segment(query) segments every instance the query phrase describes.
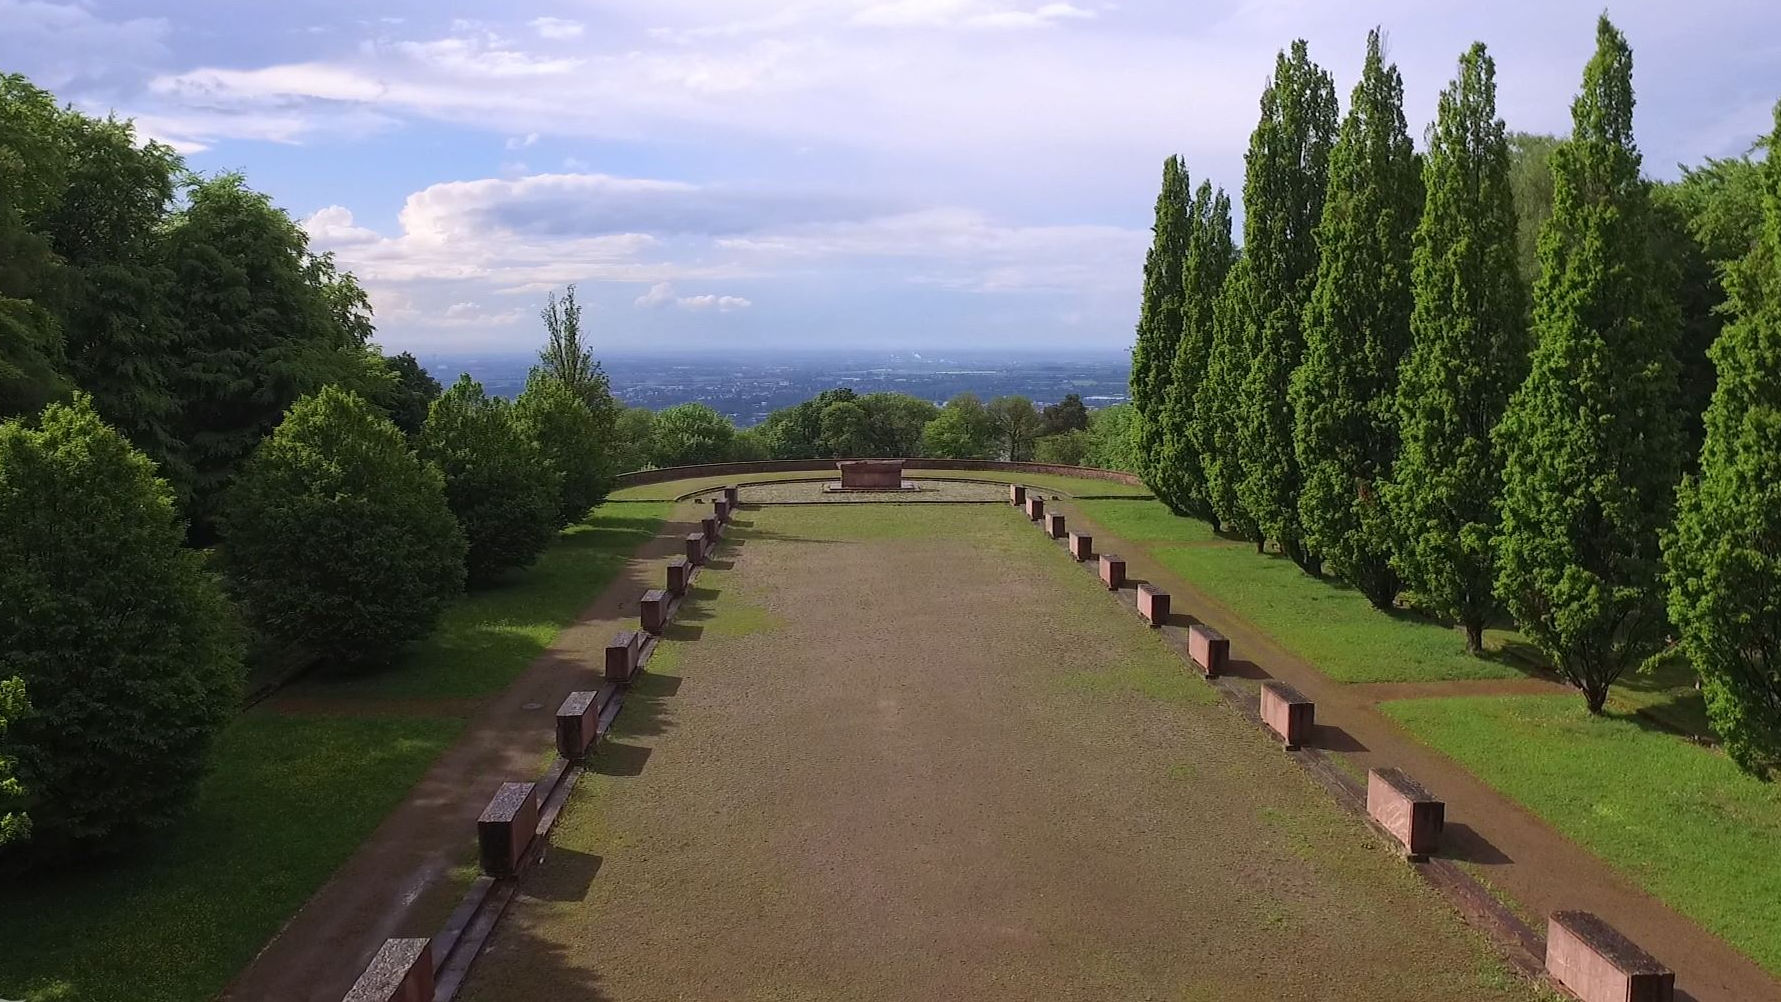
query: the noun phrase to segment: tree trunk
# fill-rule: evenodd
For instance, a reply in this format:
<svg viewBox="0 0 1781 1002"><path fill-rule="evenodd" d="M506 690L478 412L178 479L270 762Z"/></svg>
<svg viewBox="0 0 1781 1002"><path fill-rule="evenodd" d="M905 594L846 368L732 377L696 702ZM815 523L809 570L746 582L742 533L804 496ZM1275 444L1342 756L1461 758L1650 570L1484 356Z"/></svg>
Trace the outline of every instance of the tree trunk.
<svg viewBox="0 0 1781 1002"><path fill-rule="evenodd" d="M1256 552L1259 555L1265 555L1266 551L1265 546L1265 538L1258 536L1255 542Z"/></svg>
<svg viewBox="0 0 1781 1002"><path fill-rule="evenodd" d="M1483 637L1484 625L1482 621L1475 620L1464 622L1466 651L1473 656L1477 656L1483 654Z"/></svg>
<svg viewBox="0 0 1781 1002"><path fill-rule="evenodd" d="M1592 681L1583 687L1588 712L1593 715L1602 715L1608 693L1608 685Z"/></svg>

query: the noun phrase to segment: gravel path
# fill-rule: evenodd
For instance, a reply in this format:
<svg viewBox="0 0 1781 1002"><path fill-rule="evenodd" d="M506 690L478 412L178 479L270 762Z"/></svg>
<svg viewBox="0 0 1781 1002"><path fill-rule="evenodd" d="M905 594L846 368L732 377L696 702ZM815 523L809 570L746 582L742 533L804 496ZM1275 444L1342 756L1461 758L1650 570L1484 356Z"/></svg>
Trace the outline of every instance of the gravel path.
<svg viewBox="0 0 1781 1002"><path fill-rule="evenodd" d="M749 509L621 715L619 733L571 799L546 862L531 872L462 996L473 1000L882 999L1471 1000L1532 999L1533 987L1506 975L1474 934L1358 821L1343 814L1271 743L1183 669L1181 661L1024 520L997 506L831 506Z"/></svg>

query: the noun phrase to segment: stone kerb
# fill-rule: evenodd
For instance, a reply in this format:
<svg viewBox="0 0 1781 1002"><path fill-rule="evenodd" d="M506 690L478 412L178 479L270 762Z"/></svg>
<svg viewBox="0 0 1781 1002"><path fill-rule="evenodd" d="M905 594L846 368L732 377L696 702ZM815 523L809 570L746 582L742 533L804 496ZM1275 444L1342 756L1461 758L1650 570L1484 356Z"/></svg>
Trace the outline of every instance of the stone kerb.
<svg viewBox="0 0 1781 1002"><path fill-rule="evenodd" d="M1016 484L1010 485L1010 503L1015 506L1020 507L1024 506L1026 502L1026 489L1024 485Z"/></svg>
<svg viewBox="0 0 1781 1002"><path fill-rule="evenodd" d="M483 871L493 877L515 876L521 868L538 824L540 808L534 783L508 783L501 785L478 820L478 835L480 860Z"/></svg>
<svg viewBox="0 0 1781 1002"><path fill-rule="evenodd" d="M1296 750L1308 743L1314 724L1315 704L1292 686L1282 682L1269 680L1262 683L1260 689L1260 714L1265 724L1281 737L1287 750Z"/></svg>
<svg viewBox="0 0 1781 1002"><path fill-rule="evenodd" d="M1439 835L1444 825L1444 804L1395 767L1369 770L1367 788L1367 806L1369 815L1402 845L1407 856L1413 860L1424 860L1437 848Z"/></svg>
<svg viewBox="0 0 1781 1002"><path fill-rule="evenodd" d="M1058 512L1051 512L1045 516L1045 530L1048 537L1055 540L1064 539L1066 534L1065 525L1065 518L1063 514Z"/></svg>
<svg viewBox="0 0 1781 1002"><path fill-rule="evenodd" d="M1221 632L1203 624L1195 624L1189 628L1189 654L1191 659L1201 670L1206 679L1216 678L1228 671L1229 655L1229 641Z"/></svg>
<svg viewBox="0 0 1781 1002"><path fill-rule="evenodd" d="M667 624L669 598L667 593L660 589L650 589L644 593L639 602L640 625L643 632L658 636L664 632Z"/></svg>
<svg viewBox="0 0 1781 1002"><path fill-rule="evenodd" d="M1069 552L1072 559L1078 562L1084 562L1094 558L1093 538L1090 534L1073 531L1068 532Z"/></svg>
<svg viewBox="0 0 1781 1002"><path fill-rule="evenodd" d="M1562 910L1551 915L1548 924L1546 968L1552 978L1584 1002L1673 1002L1675 974L1592 912Z"/></svg>
<svg viewBox="0 0 1781 1002"><path fill-rule="evenodd" d="M1044 499L1036 495L1029 495L1026 500L1025 508L1028 519L1037 522L1043 519L1045 512Z"/></svg>
<svg viewBox="0 0 1781 1002"><path fill-rule="evenodd" d="M344 1002L434 1002L434 969L430 939L422 938L388 939L344 998Z"/></svg>
<svg viewBox="0 0 1781 1002"><path fill-rule="evenodd" d="M670 559L666 566L666 592L675 597L679 597L685 594L690 584L692 565L686 556L677 556Z"/></svg>
<svg viewBox="0 0 1781 1002"><path fill-rule="evenodd" d="M1109 590L1118 590L1124 585L1126 565L1124 559L1112 554L1101 554L1099 565L1099 577Z"/></svg>
<svg viewBox="0 0 1781 1002"><path fill-rule="evenodd" d="M620 684L628 684L638 667L642 644L638 631L624 630L615 635L606 648L604 666L604 678L608 681Z"/></svg>
<svg viewBox="0 0 1781 1002"><path fill-rule="evenodd" d="M1170 595L1149 583L1142 583L1137 590L1137 603L1138 611L1151 628L1159 628L1167 622L1170 614Z"/></svg>

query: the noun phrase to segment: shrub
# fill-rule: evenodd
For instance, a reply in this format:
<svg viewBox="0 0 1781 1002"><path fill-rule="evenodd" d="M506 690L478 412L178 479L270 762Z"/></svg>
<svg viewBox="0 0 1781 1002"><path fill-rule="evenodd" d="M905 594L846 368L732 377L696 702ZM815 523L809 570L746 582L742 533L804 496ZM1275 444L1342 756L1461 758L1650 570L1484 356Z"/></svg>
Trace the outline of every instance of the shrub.
<svg viewBox="0 0 1781 1002"><path fill-rule="evenodd" d="M32 710L8 727L4 753L13 760L32 826L31 852L40 856L63 855L173 821L194 794L212 739L234 708L241 680L240 634L225 595L196 552L188 549L167 488L145 456L99 419L84 393L69 405L52 405L43 412L38 430L13 421L0 426L0 678L18 677L31 697Z"/></svg>
<svg viewBox="0 0 1781 1002"><path fill-rule="evenodd" d="M1037 462L1076 466L1084 465L1093 441L1091 434L1085 430L1078 429L1045 436L1035 441L1034 456Z"/></svg>
<svg viewBox="0 0 1781 1002"><path fill-rule="evenodd" d="M656 413L653 424L653 460L656 466L665 467L720 462L727 458L735 431L729 420L709 406L701 403L685 403L666 408Z"/></svg>
<svg viewBox="0 0 1781 1002"><path fill-rule="evenodd" d="M422 458L438 465L443 473L448 504L463 530L468 546L466 559L467 581L473 585L487 584L508 571L529 566L555 537L559 494L558 477L538 449L519 428L507 403L486 396L481 385L465 375L431 405L420 448Z"/></svg>
<svg viewBox="0 0 1781 1002"><path fill-rule="evenodd" d="M300 400L246 463L232 491L222 520L224 565L252 623L269 641L296 647L330 665L384 664L407 642L425 633L464 583L465 538L446 503L442 476L414 456L397 426L358 395L331 386Z"/></svg>
<svg viewBox="0 0 1781 1002"><path fill-rule="evenodd" d="M587 405L563 381L534 368L523 391L513 403L513 417L526 437L533 443L560 480L555 523L560 527L581 522L606 493L607 456L598 421Z"/></svg>
<svg viewBox="0 0 1781 1002"><path fill-rule="evenodd" d="M3 739L10 723L27 713L30 709L21 678L10 678L0 682L0 739ZM0 754L0 805L9 806L23 798L23 789L13 774L13 761L9 758ZM29 834L29 820L27 815L8 811L0 814L0 845L20 840Z"/></svg>

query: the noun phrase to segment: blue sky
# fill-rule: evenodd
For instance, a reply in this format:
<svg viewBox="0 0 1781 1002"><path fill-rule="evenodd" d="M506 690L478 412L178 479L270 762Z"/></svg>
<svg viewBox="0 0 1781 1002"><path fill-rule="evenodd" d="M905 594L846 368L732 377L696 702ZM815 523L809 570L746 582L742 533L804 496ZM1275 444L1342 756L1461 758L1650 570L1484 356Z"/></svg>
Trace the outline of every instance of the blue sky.
<svg viewBox="0 0 1781 1002"><path fill-rule="evenodd" d="M176 145L199 170L239 169L287 209L371 291L385 345L425 351L531 349L540 338L536 314L547 290L578 282L600 347L627 352L714 347L1116 348L1129 343L1161 158L1182 152L1194 177L1240 190L1242 154L1276 50L1301 35L1347 97L1369 27L1381 24L1406 80L1411 127L1419 137L1461 50L1480 39L1498 59L1501 110L1512 128L1563 132L1600 5L1566 0L1195 1L1189 0L603 0L599 3L171 0L0 0L0 70L23 73L83 109L134 116L145 133ZM1647 1L1610 10L1635 47L1639 134L1649 173L1673 177L1677 163L1744 152L1781 96L1781 5L1743 0Z"/></svg>

